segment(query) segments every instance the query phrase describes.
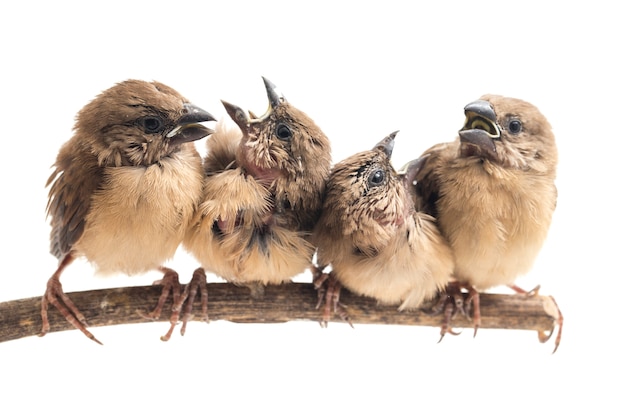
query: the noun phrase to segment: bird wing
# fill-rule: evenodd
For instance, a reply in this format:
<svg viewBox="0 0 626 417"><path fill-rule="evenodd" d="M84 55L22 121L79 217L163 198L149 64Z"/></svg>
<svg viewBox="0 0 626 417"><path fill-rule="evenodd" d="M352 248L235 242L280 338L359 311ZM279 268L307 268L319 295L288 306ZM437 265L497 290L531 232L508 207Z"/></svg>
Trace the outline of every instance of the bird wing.
<svg viewBox="0 0 626 417"><path fill-rule="evenodd" d="M55 166L55 170L48 179L46 186L50 186L47 214L51 219L50 251L55 256L60 259L69 252L83 233L87 214L90 208L92 195L100 186L103 176L103 168L98 166L95 157L83 158L77 158L75 151L70 153L71 141L59 153Z"/></svg>
<svg viewBox="0 0 626 417"><path fill-rule="evenodd" d="M440 196L440 190L441 186L440 179L440 170L442 165L446 163L446 157L451 154L454 143L441 143L433 146L425 151L422 156L425 160L415 179L416 183L416 210L426 213L434 217L438 216L436 204Z"/></svg>

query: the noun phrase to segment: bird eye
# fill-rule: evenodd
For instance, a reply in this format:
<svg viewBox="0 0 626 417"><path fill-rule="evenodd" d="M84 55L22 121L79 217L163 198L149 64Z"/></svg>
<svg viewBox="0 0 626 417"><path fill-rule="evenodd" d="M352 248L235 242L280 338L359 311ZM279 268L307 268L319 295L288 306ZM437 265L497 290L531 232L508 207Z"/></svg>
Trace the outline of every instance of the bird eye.
<svg viewBox="0 0 626 417"><path fill-rule="evenodd" d="M290 128L286 125L281 123L277 126L276 130L276 134L278 138L285 141L289 140L292 136L292 132Z"/></svg>
<svg viewBox="0 0 626 417"><path fill-rule="evenodd" d="M161 120L159 118L155 117L146 117L140 120L140 122L146 133L156 133L162 130L163 128L163 124Z"/></svg>
<svg viewBox="0 0 626 417"><path fill-rule="evenodd" d="M512 119L514 120L509 121L508 129L510 133L515 134L519 133L522 129L522 122L516 119Z"/></svg>
<svg viewBox="0 0 626 417"><path fill-rule="evenodd" d="M379 186L384 182L385 178L385 172L381 169L377 169L369 175L368 181L369 185L374 187Z"/></svg>

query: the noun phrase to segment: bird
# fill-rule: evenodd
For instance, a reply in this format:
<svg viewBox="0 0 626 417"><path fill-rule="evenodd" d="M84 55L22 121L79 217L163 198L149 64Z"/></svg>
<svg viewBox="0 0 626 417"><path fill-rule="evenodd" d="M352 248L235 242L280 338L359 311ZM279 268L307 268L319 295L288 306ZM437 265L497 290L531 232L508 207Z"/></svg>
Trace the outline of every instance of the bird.
<svg viewBox="0 0 626 417"><path fill-rule="evenodd" d="M451 250L439 231L433 216L415 209L413 181L424 161L424 157L409 162L401 172L396 172L390 160L395 142L397 131L388 135L370 150L357 153L335 164L329 178L321 216L314 229L313 238L317 248L318 273L315 277L321 303L322 298L326 299L321 325L325 327L330 317L330 310L338 311L340 291L343 286L353 293L374 298L382 305L397 306L400 311L416 309L437 296L451 280L454 264ZM340 312L343 318L347 319L347 312ZM322 272L330 267L330 273Z"/></svg>
<svg viewBox="0 0 626 417"><path fill-rule="evenodd" d="M556 180L558 153L554 134L549 122L536 106L521 99L493 94L487 94L464 106L465 122L454 141L434 145L423 152L425 160L416 178L416 206L435 217L442 233L449 243L455 258L454 276L457 283L452 286L468 288L474 308L474 321L475 333L480 325L479 292L501 285L508 286L518 292L526 292L514 284L516 279L530 270L548 234L557 200ZM556 343L558 348L562 326L561 317ZM539 338L543 343L549 336Z"/></svg>
<svg viewBox="0 0 626 417"><path fill-rule="evenodd" d="M206 139L207 153L204 158L205 180L203 197L183 241L183 247L200 263L201 268L231 283L250 288L252 298L263 296L265 286L290 282L294 276L309 270L316 249L310 240L312 230L320 214L323 195L331 163L330 141L318 125L305 113L290 103L271 81L262 76L269 104L267 111L260 117L222 99L228 115L237 126L234 130L228 126L229 119L218 121L213 134ZM196 278L202 292L205 287L201 272L197 271Z"/></svg>
<svg viewBox="0 0 626 417"><path fill-rule="evenodd" d="M158 270L164 274L162 280L155 282L163 285L163 294L151 316L157 318L170 290L176 295L180 288L177 272L163 265L172 257L182 241L184 233L202 194L203 180L202 160L193 142L211 134L213 130L199 123L216 120L210 113L191 103L171 87L159 82L127 79L103 91L77 113L72 137L61 146L46 186L49 190L46 211L51 224L50 251L59 261L58 267L48 281L41 308L42 326L40 337L49 332L48 305L56 307L66 319L90 339L100 343L88 329L85 317L64 292L60 280L63 271L77 258L85 258L101 276L118 273L132 275ZM176 323L177 313L173 311L171 321Z"/></svg>

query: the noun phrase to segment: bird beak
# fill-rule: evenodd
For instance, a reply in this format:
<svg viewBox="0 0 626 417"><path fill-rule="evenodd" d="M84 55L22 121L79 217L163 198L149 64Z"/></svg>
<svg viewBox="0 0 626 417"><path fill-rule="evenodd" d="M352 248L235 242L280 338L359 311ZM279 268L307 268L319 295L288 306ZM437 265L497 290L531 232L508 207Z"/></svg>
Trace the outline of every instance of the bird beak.
<svg viewBox="0 0 626 417"><path fill-rule="evenodd" d="M399 170L398 174L403 178L404 184L407 189L411 189L414 184L417 175L425 163L430 154L425 154L419 158L411 161Z"/></svg>
<svg viewBox="0 0 626 417"><path fill-rule="evenodd" d="M462 147L463 154L466 156L487 156L491 158L496 158L497 154L495 141L501 139L501 132L496 122L496 115L490 103L484 100L479 100L466 105L465 110L466 119L463 127L459 132L459 136Z"/></svg>
<svg viewBox="0 0 626 417"><path fill-rule="evenodd" d="M277 87L270 81L264 77L262 77L264 82L269 103L267 111L262 116L256 116L256 114L251 111L247 113L237 106L222 100L222 103L231 118L240 128L244 132L248 132L251 124L260 123L271 115L276 107L287 101L282 94L278 92Z"/></svg>
<svg viewBox="0 0 626 417"><path fill-rule="evenodd" d="M226 101L222 100L222 103L231 119L236 123L243 132L247 132L249 126L250 120L248 116L244 110L237 106Z"/></svg>
<svg viewBox="0 0 626 417"><path fill-rule="evenodd" d="M215 121L216 119L208 112L190 103L185 103L184 106L185 111L178 121L177 125L166 136L169 140L170 146L193 141L198 140L215 132L213 130L203 125L199 124L200 122Z"/></svg>
<svg viewBox="0 0 626 417"><path fill-rule="evenodd" d="M265 86L268 99L269 103L268 108L264 114L259 117L256 116L253 112L249 112L250 118L248 122L252 124L261 122L270 116L276 108L282 104L288 102L284 96L271 81L264 77L262 77Z"/></svg>
<svg viewBox="0 0 626 417"><path fill-rule="evenodd" d="M280 93L275 85L265 77L262 78L264 82L269 102L270 108L274 108L281 104L281 103L286 102L286 99L282 93Z"/></svg>
<svg viewBox="0 0 626 417"><path fill-rule="evenodd" d="M387 156L389 158L391 157L395 142L395 137L399 131L394 131L374 146L373 150L382 150Z"/></svg>

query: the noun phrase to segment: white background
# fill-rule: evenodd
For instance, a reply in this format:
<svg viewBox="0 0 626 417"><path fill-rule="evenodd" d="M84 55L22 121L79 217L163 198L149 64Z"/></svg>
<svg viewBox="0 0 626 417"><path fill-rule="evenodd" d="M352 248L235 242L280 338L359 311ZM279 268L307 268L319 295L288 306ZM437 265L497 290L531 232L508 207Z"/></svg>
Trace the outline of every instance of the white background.
<svg viewBox="0 0 626 417"><path fill-rule="evenodd" d="M482 330L474 340L468 330L437 345L438 328L334 325L324 330L312 322L265 325L191 322L184 338L176 332L167 344L158 340L167 328L167 323L91 329L105 345L100 347L75 330L0 344L0 413L14 416L46 412L69 415L244 415L399 414L486 415L616 415L624 408L621 399L625 367L618 319L623 317L624 275L624 229L625 74L623 13L611 2L409 2L389 0L382 2L166 2L4 2L0 9L0 108L2 136L1 190L2 270L0 301L40 296L58 261L48 253L47 191L44 186L59 147L71 136L75 113L101 91L126 78L164 81L219 118L225 116L220 98L262 114L267 105L261 75L273 81L292 103L308 113L332 139L334 161L370 147L389 133L399 129L393 161L400 166L432 144L453 139L464 121L463 106L488 92L521 98L536 104L552 123L561 155L558 174L559 201L549 237L532 271L517 282L526 289L541 283L543 293L555 296L566 318L560 351L551 356L552 343L539 344L535 332ZM157 273L134 277L95 278L89 264L76 261L61 278L67 292L118 286L147 285L159 277ZM186 283L197 264L183 253L171 262Z"/></svg>

